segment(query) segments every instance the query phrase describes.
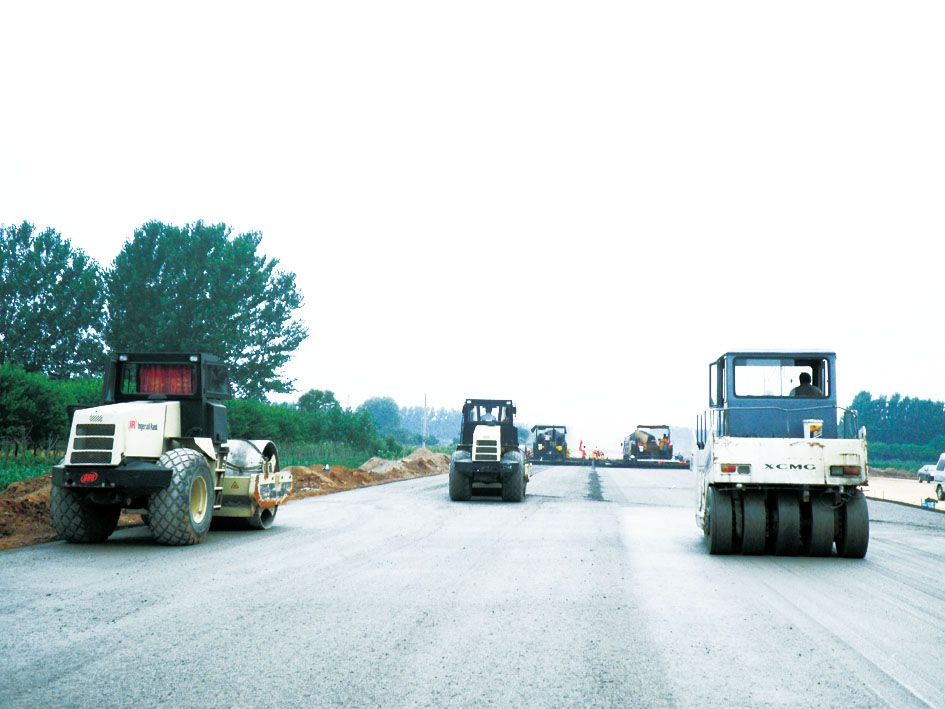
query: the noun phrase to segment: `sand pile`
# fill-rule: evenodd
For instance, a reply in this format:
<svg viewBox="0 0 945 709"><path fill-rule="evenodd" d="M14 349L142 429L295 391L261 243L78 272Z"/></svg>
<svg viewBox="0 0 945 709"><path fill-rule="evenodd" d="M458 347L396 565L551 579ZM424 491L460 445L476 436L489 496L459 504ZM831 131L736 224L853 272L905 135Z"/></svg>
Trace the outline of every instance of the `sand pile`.
<svg viewBox="0 0 945 709"><path fill-rule="evenodd" d="M353 470L340 466L332 466L327 471L321 466L302 467L293 466L286 468L293 474L293 485L292 498L324 494L366 486L418 477L449 473L449 455L434 453L426 449L418 449L405 458L398 460L391 460L375 457L370 459L358 468Z"/></svg>
<svg viewBox="0 0 945 709"><path fill-rule="evenodd" d="M434 453L422 448L415 451L405 458L398 461L394 461L373 457L357 469L358 471L378 475L398 474L413 477L425 475L444 474L448 473L450 457L445 454Z"/></svg>

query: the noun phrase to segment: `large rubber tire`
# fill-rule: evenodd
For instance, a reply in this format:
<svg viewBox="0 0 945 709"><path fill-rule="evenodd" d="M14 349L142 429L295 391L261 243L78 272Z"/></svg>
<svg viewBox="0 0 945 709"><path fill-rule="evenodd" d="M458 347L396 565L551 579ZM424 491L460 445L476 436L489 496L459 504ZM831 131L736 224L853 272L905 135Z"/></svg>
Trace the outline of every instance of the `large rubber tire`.
<svg viewBox="0 0 945 709"><path fill-rule="evenodd" d="M467 501L471 499L472 493L472 483L471 478L461 474L455 470L454 460L451 459L449 475L449 496L452 501Z"/></svg>
<svg viewBox="0 0 945 709"><path fill-rule="evenodd" d="M864 558L867 551L869 539L869 519L866 499L862 492L857 490L846 502L838 512L841 518L836 542L838 555L845 558Z"/></svg>
<svg viewBox="0 0 945 709"><path fill-rule="evenodd" d="M151 495L148 506L149 526L155 540L162 544L178 546L197 544L205 538L210 527L214 494L213 478L204 455L191 449L173 449L162 455L157 464L173 469L173 475L169 487Z"/></svg>
<svg viewBox="0 0 945 709"><path fill-rule="evenodd" d="M516 473L508 478L502 485L502 497L503 501L512 502L522 502L525 495L525 487L524 474L520 465Z"/></svg>
<svg viewBox="0 0 945 709"><path fill-rule="evenodd" d="M514 451L504 454L501 460L505 463L515 463L517 466L516 472L507 479L502 485L502 497L503 501L512 502L522 502L525 495L524 459L521 453Z"/></svg>
<svg viewBox="0 0 945 709"><path fill-rule="evenodd" d="M746 492L743 497L743 532L741 550L744 555L756 555L764 553L766 543L767 517L764 494L755 492Z"/></svg>
<svg viewBox="0 0 945 709"><path fill-rule="evenodd" d="M807 552L812 556L819 557L830 556L833 550L835 530L835 516L832 501L822 495L815 495L811 500L810 537L806 546Z"/></svg>
<svg viewBox="0 0 945 709"><path fill-rule="evenodd" d="M272 527L278 510L278 506L264 507L257 508L254 515L246 519L248 526L254 529L268 529Z"/></svg>
<svg viewBox="0 0 945 709"><path fill-rule="evenodd" d="M797 555L801 548L801 517L799 496L796 492L788 491L777 492L776 503L775 540L774 545L776 554L784 556Z"/></svg>
<svg viewBox="0 0 945 709"><path fill-rule="evenodd" d="M733 546L734 519L732 498L730 492L710 486L707 495L707 505L708 519L705 529L706 542L710 554L731 554Z"/></svg>
<svg viewBox="0 0 945 709"><path fill-rule="evenodd" d="M101 505L90 502L86 493L53 485L50 492L50 511L53 524L60 538L70 543L96 543L105 541L116 529L121 510L119 505Z"/></svg>

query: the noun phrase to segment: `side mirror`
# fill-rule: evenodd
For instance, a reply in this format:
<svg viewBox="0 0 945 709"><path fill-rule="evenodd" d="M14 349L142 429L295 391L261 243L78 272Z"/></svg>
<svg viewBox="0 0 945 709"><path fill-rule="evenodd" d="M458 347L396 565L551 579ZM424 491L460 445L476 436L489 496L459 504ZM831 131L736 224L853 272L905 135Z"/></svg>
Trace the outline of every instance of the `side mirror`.
<svg viewBox="0 0 945 709"><path fill-rule="evenodd" d="M858 438L862 440L866 440L866 428L865 426L861 426L858 432Z"/></svg>

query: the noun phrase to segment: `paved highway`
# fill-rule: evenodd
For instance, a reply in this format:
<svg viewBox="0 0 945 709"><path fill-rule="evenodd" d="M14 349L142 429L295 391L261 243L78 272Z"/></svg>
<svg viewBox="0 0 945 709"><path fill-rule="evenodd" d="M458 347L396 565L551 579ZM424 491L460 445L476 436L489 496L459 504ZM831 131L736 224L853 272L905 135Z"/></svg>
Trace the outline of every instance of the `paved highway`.
<svg viewBox="0 0 945 709"><path fill-rule="evenodd" d="M80 546L58 542L0 554L0 706L169 706L555 706L945 706L942 673L945 626L945 515L871 501L872 537L866 560L708 556L694 521L691 472L537 467L522 505L488 500L449 503L446 477L425 478L293 502L281 509L274 528L264 532L214 531L199 547L156 547L143 528L119 531L104 545Z"/></svg>

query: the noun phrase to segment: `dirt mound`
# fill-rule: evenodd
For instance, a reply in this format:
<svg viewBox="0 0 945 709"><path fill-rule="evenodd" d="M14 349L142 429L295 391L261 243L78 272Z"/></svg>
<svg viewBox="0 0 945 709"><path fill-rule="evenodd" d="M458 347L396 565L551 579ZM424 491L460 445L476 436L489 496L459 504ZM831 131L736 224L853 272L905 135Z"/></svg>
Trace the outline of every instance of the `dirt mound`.
<svg viewBox="0 0 945 709"><path fill-rule="evenodd" d="M377 458L372 458L356 470L332 465L327 471L323 465L310 467L292 466L285 468L293 474L293 487L289 500L325 494L388 482L424 476L449 473L449 455L433 453L425 449L419 449L403 459L394 461ZM55 540L57 536L50 519L49 504L51 473L12 484L0 496L0 551ZM119 520L119 527L141 525L140 516L123 514Z"/></svg>
<svg viewBox="0 0 945 709"><path fill-rule="evenodd" d="M42 476L11 484L0 496L0 549L7 549L19 546L50 541L57 537L49 518L49 496L51 473Z"/></svg>
<svg viewBox="0 0 945 709"><path fill-rule="evenodd" d="M379 458L372 458L358 468L358 472L369 473L373 475L403 475L407 477L448 473L450 457L445 454L438 454L422 448L415 451L405 458L398 461L392 461Z"/></svg>
<svg viewBox="0 0 945 709"><path fill-rule="evenodd" d="M339 466L332 466L327 470L317 466L307 467L293 466L286 469L293 473L293 489L292 498L318 495L388 482L418 477L449 473L449 455L434 453L426 449L418 449L405 458L398 460L391 460L375 457L371 458L357 469L353 470Z"/></svg>

